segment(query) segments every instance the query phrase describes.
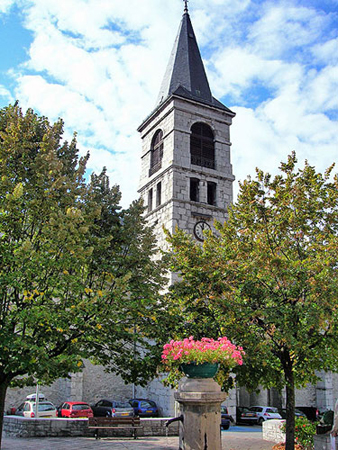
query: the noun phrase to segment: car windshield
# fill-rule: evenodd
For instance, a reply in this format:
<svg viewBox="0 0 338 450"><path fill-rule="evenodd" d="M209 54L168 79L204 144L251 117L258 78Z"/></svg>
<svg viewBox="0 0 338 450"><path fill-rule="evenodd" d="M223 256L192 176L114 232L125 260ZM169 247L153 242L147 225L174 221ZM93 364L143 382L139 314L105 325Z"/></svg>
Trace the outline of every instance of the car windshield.
<svg viewBox="0 0 338 450"><path fill-rule="evenodd" d="M155 407L155 406L154 402L148 401L144 401L140 402L140 407L143 408Z"/></svg>
<svg viewBox="0 0 338 450"><path fill-rule="evenodd" d="M89 405L83 404L76 404L72 406L72 409L75 410L82 410L89 409Z"/></svg>
<svg viewBox="0 0 338 450"><path fill-rule="evenodd" d="M129 403L125 402L115 402L115 408L131 409L131 405Z"/></svg>
<svg viewBox="0 0 338 450"><path fill-rule="evenodd" d="M267 408L267 412L270 413L278 413L278 409L276 408L275 408L269 407L271 408Z"/></svg>
<svg viewBox="0 0 338 450"><path fill-rule="evenodd" d="M55 409L54 405L50 403L39 403L39 405L38 409L40 412L43 411L50 411ZM36 405L34 402L33 408L34 412L36 409Z"/></svg>

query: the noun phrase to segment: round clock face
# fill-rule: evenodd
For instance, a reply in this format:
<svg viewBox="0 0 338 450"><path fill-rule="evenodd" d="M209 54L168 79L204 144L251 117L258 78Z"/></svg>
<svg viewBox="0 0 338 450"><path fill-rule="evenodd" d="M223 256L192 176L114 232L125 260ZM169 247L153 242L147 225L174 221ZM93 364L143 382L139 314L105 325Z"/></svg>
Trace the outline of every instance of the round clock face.
<svg viewBox="0 0 338 450"><path fill-rule="evenodd" d="M204 241L205 237L203 233L206 230L211 230L211 228L209 224L203 221L200 221L196 223L194 227L194 234L197 239L201 241Z"/></svg>

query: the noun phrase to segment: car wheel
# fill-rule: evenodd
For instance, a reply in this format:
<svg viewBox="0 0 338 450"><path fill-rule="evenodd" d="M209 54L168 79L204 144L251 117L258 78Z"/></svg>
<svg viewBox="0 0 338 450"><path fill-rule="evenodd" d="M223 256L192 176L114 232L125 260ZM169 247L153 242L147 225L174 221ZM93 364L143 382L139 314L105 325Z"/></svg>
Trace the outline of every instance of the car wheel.
<svg viewBox="0 0 338 450"><path fill-rule="evenodd" d="M265 421L264 420L261 416L261 418L259 418L258 423L259 425L263 425L261 424Z"/></svg>

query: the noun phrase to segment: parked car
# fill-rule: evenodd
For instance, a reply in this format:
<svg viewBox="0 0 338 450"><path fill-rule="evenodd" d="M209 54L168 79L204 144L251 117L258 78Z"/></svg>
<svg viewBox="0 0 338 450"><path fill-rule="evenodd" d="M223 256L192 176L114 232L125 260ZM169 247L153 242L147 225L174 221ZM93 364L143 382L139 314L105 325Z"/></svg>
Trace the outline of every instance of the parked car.
<svg viewBox="0 0 338 450"><path fill-rule="evenodd" d="M158 417L159 415L159 410L155 402L151 400L145 399L136 398L134 399L130 399L129 402L132 407L133 407L135 415L141 417Z"/></svg>
<svg viewBox="0 0 338 450"><path fill-rule="evenodd" d="M58 417L57 410L53 403L46 401L40 401L38 408L38 418L53 418ZM31 418L36 418L36 401L24 401L16 410L15 415Z"/></svg>
<svg viewBox="0 0 338 450"><path fill-rule="evenodd" d="M298 418L307 418L305 414L301 411L297 409L295 409L295 417ZM280 408L279 407L278 412L281 416L282 419L286 419L286 408Z"/></svg>
<svg viewBox="0 0 338 450"><path fill-rule="evenodd" d="M58 409L58 416L66 418L66 417L71 418L84 418L93 417L93 411L89 404L88 404L84 402L64 402Z"/></svg>
<svg viewBox="0 0 338 450"><path fill-rule="evenodd" d="M11 407L6 410L6 415L15 415L16 413L17 407Z"/></svg>
<svg viewBox="0 0 338 450"><path fill-rule="evenodd" d="M258 418L258 424L260 424L261 425L264 421L274 419L280 419L282 418L280 414L278 413L278 409L274 407L266 406L253 406L249 408L250 410L251 411L256 413Z"/></svg>
<svg viewBox="0 0 338 450"><path fill-rule="evenodd" d="M27 395L26 400L27 401L35 401L36 399L36 393L32 393L34 394ZM45 401L46 399L44 394L40 393L38 395L39 397L39 401Z"/></svg>
<svg viewBox="0 0 338 450"><path fill-rule="evenodd" d="M247 407L236 407L236 424L246 424L253 425L258 423L258 417L256 413L252 411Z"/></svg>
<svg viewBox="0 0 338 450"><path fill-rule="evenodd" d="M296 406L296 408L304 413L308 419L309 420L314 422L319 420L319 410L315 407L300 406Z"/></svg>
<svg viewBox="0 0 338 450"><path fill-rule="evenodd" d="M221 428L225 429L225 430L229 429L231 422L234 422L233 417L230 415L229 415L227 407L223 406L221 406Z"/></svg>
<svg viewBox="0 0 338 450"><path fill-rule="evenodd" d="M22 411L24 404L24 402L17 407L10 407L6 412L7 415L22 415ZM36 393L32 393L34 394L27 395L26 400L27 401L35 401L36 397ZM45 401L45 398L44 394L40 393L39 394L39 401ZM18 409L18 414L16 414L16 412Z"/></svg>
<svg viewBox="0 0 338 450"><path fill-rule="evenodd" d="M95 405L91 406L93 413L95 417L113 417L134 416L134 410L132 406L127 402L123 401L119 401L108 399L103 399L98 401Z"/></svg>

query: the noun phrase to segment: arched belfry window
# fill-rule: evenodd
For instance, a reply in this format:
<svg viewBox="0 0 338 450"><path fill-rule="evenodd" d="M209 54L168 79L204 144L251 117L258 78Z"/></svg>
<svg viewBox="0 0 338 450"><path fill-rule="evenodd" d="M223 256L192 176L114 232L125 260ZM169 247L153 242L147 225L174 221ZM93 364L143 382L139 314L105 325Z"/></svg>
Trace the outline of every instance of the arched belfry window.
<svg viewBox="0 0 338 450"><path fill-rule="evenodd" d="M163 152L163 134L162 130L157 130L152 140L151 147L150 168L149 172L149 176L150 176L161 168L162 164Z"/></svg>
<svg viewBox="0 0 338 450"><path fill-rule="evenodd" d="M191 158L191 162L192 164L208 168L215 169L215 160L214 139L214 135L212 129L208 125L200 122L194 124L191 128L190 148Z"/></svg>

